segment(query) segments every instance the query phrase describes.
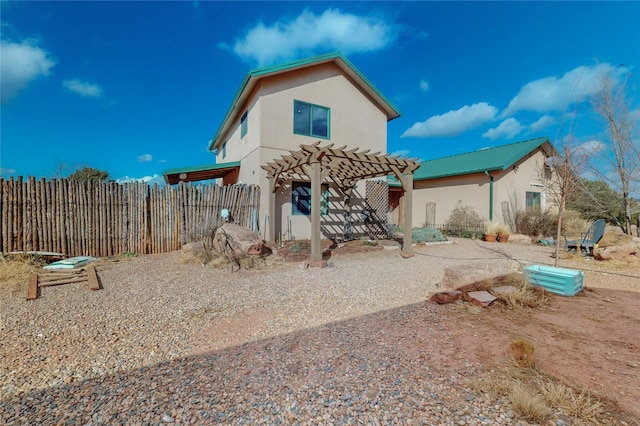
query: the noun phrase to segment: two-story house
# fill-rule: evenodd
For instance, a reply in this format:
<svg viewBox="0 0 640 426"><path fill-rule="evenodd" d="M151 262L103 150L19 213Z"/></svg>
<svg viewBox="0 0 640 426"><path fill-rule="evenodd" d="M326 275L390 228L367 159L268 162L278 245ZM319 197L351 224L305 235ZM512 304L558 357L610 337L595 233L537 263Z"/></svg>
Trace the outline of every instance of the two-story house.
<svg viewBox="0 0 640 426"><path fill-rule="evenodd" d="M400 116L399 110L340 53L332 53L283 64L251 70L247 73L209 147L216 156L216 164L211 166L177 169L165 172L167 183L176 183L180 180L190 181L211 178L222 178L224 184L241 183L261 185L260 225L272 222L275 235L267 235L267 240L311 238L311 179L293 180L277 187L275 198L275 209L268 208L272 191L264 165L299 149L301 145L310 145L319 142L323 146L333 144L346 150L355 149L367 150L384 155L387 151L387 122ZM331 179L324 179L321 188L322 234L326 237L342 235L344 228L344 196ZM351 221L355 235L366 233L363 228L364 220L359 213L364 212L365 182L361 181L354 186L350 199ZM337 167L353 167L346 162Z"/></svg>

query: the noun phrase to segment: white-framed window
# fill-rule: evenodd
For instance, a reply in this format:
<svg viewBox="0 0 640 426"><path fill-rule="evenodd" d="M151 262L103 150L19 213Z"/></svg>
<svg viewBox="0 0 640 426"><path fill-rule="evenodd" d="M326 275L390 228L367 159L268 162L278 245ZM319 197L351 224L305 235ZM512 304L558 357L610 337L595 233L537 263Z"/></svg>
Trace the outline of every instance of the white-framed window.
<svg viewBox="0 0 640 426"><path fill-rule="evenodd" d="M330 138L330 110L329 108L301 101L294 100L294 134L317 137L328 139Z"/></svg>
<svg viewBox="0 0 640 426"><path fill-rule="evenodd" d="M529 209L541 209L542 207L542 200L541 193L539 192L527 191L526 194L526 208Z"/></svg>

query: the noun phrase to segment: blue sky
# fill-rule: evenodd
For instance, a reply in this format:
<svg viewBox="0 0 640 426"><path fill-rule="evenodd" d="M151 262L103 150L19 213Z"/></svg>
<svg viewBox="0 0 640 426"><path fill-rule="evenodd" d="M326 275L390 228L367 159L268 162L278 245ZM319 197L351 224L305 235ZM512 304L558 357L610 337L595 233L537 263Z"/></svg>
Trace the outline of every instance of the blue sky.
<svg viewBox="0 0 640 426"><path fill-rule="evenodd" d="M246 72L252 68L340 50L403 114L388 124L388 151L425 160L542 136L555 140L566 136L571 121L575 144L605 141L604 127L592 115L587 99L603 73L635 87L640 75L640 2L126 2L39 2L1 1L1 128L0 171L3 177L23 175L50 178L86 166L108 171L114 180L142 179L161 182L162 170L215 163L215 158L206 148L220 124Z"/></svg>

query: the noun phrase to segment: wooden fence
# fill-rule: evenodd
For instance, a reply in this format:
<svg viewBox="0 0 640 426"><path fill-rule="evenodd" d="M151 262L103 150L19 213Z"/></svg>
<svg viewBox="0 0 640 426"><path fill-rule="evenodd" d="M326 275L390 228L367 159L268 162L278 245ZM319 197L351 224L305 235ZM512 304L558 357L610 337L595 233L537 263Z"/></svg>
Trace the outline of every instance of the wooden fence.
<svg viewBox="0 0 640 426"><path fill-rule="evenodd" d="M7 180L0 178L0 212L2 219L0 247L3 253L18 251L37 251L62 253L69 256L87 255L94 256L107 256L125 253L161 253L179 249L184 243L206 239L223 221L220 214L222 209L228 210L234 223L257 230L260 193L258 186L250 185L219 186L215 185L197 186L182 183L177 186L152 186L139 182L120 184L113 182L74 182L66 180L35 180L32 176L26 180L20 178Z"/></svg>

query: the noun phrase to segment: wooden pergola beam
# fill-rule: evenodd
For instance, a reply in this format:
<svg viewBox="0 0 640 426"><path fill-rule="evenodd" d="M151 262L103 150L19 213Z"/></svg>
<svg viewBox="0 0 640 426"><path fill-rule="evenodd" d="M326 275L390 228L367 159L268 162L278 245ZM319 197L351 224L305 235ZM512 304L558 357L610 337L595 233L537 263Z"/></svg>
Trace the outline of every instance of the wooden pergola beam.
<svg viewBox="0 0 640 426"><path fill-rule="evenodd" d="M272 193L276 191L280 181L298 179L306 177L311 183L311 201L312 245L311 262L320 262L322 254L320 250L321 227L320 222L321 183L329 177L345 194L351 191L358 180L393 175L399 180L405 193L403 206L405 227L411 227L412 217L413 173L419 166L418 160L383 154L379 152L369 154L370 150L360 151L356 147L347 151L346 146L334 148L332 143L321 148L320 141L310 145L302 144L299 151L294 151L260 167L267 171ZM410 229L404 234L403 255L407 257L412 254ZM275 204L275 197L270 197L270 215L275 208L271 204ZM271 217L270 233L274 233L275 225Z"/></svg>

